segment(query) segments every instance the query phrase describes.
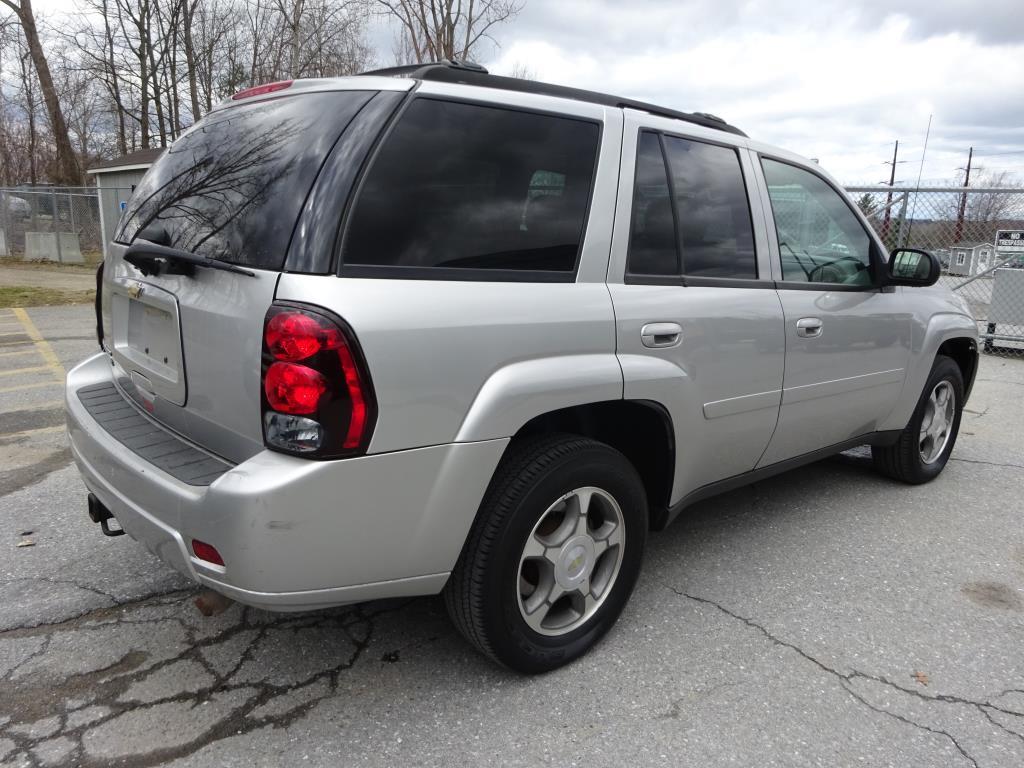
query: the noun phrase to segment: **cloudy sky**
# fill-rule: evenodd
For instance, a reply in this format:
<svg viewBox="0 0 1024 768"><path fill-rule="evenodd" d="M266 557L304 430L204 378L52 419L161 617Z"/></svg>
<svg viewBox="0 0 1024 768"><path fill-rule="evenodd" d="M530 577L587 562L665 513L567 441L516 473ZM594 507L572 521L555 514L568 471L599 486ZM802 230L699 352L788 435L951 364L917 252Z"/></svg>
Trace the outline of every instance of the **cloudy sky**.
<svg viewBox="0 0 1024 768"><path fill-rule="evenodd" d="M714 112L758 138L815 158L846 183L874 183L887 179L894 140L901 143L897 180L916 182L929 115L934 115L923 175L926 182L952 178L966 162L968 147L975 146L976 163L989 171L1010 171L1024 183L1024 4L1019 0L621 0L529 0L521 16L496 32L501 46L484 59L491 72L506 74L517 64L527 67L538 79L643 99L685 110Z"/></svg>
<svg viewBox="0 0 1024 768"><path fill-rule="evenodd" d="M895 139L901 147L896 181L914 184L921 169L923 182L951 181L966 163L968 147L975 147L975 167L988 172L1008 171L1017 183L1024 183L1024 0L528 0L519 17L495 31L500 46L483 52L481 60L492 72L509 75L515 65L525 66L537 79L646 100L689 111L706 111L720 115L755 137L815 158L845 183L877 183L887 179ZM381 66L393 64L393 32L376 22L370 32ZM36 0L36 8L57 15L74 7L74 0ZM920 164L929 115L934 115L923 170Z"/></svg>

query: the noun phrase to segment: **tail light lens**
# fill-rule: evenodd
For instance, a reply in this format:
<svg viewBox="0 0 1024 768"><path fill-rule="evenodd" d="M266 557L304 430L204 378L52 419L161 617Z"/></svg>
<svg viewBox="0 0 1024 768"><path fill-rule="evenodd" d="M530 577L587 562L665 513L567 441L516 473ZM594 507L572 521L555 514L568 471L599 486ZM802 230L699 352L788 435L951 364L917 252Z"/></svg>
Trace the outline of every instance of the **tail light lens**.
<svg viewBox="0 0 1024 768"><path fill-rule="evenodd" d="M365 361L352 331L342 320L326 310L295 304L275 304L269 309L264 326L262 380L262 413L265 444L271 449L312 458L338 458L364 453L369 442L376 415L375 399Z"/></svg>

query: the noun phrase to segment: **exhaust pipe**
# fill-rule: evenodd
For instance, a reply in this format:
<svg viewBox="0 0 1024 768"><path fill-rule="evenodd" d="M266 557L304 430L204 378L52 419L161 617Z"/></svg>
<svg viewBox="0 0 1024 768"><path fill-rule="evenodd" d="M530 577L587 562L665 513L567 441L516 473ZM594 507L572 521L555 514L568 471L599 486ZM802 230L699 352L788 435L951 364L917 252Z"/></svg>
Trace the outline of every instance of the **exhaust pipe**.
<svg viewBox="0 0 1024 768"><path fill-rule="evenodd" d="M87 499L88 513L92 522L100 525L104 535L113 537L122 535L126 532L122 528L114 529L110 528L108 524L111 519L115 519L113 515L93 493L89 493Z"/></svg>

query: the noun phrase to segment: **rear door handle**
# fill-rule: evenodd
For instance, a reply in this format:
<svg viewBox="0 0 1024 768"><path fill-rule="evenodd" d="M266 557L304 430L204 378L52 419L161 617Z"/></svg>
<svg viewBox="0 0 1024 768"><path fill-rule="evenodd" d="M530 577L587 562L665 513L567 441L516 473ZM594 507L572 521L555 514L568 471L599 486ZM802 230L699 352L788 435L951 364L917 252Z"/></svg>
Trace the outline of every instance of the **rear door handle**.
<svg viewBox="0 0 1024 768"><path fill-rule="evenodd" d="M673 347L681 343L682 329L679 324L672 322L646 323L641 330L641 337L643 345L650 348L658 348Z"/></svg>
<svg viewBox="0 0 1024 768"><path fill-rule="evenodd" d="M820 318L812 317L808 317L799 319L796 324L797 332L798 336L806 338L814 338L821 335L823 328L823 323Z"/></svg>

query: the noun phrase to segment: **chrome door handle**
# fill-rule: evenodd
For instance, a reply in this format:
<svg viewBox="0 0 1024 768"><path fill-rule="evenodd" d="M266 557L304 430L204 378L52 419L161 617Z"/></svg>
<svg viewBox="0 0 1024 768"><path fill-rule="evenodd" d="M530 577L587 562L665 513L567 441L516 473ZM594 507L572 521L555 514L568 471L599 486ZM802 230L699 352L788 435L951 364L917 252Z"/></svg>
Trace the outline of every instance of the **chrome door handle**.
<svg viewBox="0 0 1024 768"><path fill-rule="evenodd" d="M823 327L823 321L819 318L809 317L800 319L796 322L797 335L806 338L815 338L821 335Z"/></svg>
<svg viewBox="0 0 1024 768"><path fill-rule="evenodd" d="M679 324L671 322L646 323L641 330L641 337L643 345L650 348L658 348L673 347L681 343L682 329Z"/></svg>

